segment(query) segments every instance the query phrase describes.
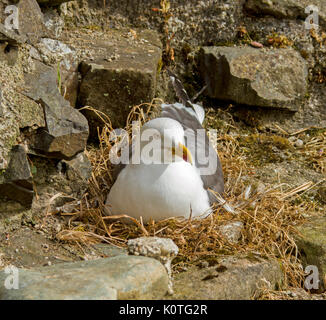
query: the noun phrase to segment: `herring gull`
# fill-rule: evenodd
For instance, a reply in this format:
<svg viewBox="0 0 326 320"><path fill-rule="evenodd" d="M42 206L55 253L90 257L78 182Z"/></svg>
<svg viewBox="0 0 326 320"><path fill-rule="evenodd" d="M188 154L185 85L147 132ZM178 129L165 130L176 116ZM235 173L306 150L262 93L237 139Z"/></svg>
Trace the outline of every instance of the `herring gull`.
<svg viewBox="0 0 326 320"><path fill-rule="evenodd" d="M219 158L202 125L205 115L204 109L200 105L193 103L194 99L190 99L181 82L172 71L167 70L180 102L171 104L161 104L161 114L157 118L150 120L142 126L140 135L148 130L155 133L153 140L158 139L158 144L152 143L152 152L150 158L146 152L141 153L140 162L135 164L131 163L119 166L116 175L116 179L107 197L106 205L110 214L115 215L124 214L137 219L141 217L145 223L152 219L156 221L171 217L204 217L210 214L212 205L217 202L216 193L220 195L224 192L223 174ZM140 152L145 151L148 146L149 142L142 139L140 145Z"/></svg>

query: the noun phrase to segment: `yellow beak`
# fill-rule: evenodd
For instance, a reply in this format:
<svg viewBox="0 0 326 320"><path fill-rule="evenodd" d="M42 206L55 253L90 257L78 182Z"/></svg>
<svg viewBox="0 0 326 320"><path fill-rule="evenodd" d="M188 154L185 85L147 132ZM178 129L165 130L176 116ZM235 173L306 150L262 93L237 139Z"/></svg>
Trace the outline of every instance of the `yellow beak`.
<svg viewBox="0 0 326 320"><path fill-rule="evenodd" d="M188 148L187 147L180 143L179 142L178 148L176 148L172 147L172 155L176 155L183 159L185 161L191 163L189 164L193 164L192 156Z"/></svg>

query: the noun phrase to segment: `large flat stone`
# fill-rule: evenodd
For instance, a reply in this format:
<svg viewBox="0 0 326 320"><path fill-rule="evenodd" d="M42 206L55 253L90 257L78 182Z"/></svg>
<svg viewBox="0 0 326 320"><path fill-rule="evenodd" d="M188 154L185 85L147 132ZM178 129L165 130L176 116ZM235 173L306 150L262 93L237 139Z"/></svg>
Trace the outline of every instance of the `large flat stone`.
<svg viewBox="0 0 326 320"><path fill-rule="evenodd" d="M172 15L168 23L170 32L176 32L171 44L178 52L185 44L196 47L205 43L229 41L236 36L236 30L243 21L243 2L246 0L226 0L222 1L212 0L207 1L199 0L172 0L169 12ZM116 28L127 27L157 30L162 30L162 16L160 12L153 12L152 8L160 8L160 0L128 0L112 1L106 0L105 12L103 9L103 1L77 1L65 3L65 10L61 10L63 14L72 19L74 24L78 24L83 19L89 24L98 24L99 19L104 12L108 14L103 20L103 24L111 28Z"/></svg>
<svg viewBox="0 0 326 320"><path fill-rule="evenodd" d="M277 261L270 261L255 257L247 258L228 257L220 260L215 266L200 269L195 267L185 272L176 275L174 279L174 294L170 299L215 300L246 300L251 299L259 288L266 288L266 286L272 289L283 281L283 274L280 265Z"/></svg>
<svg viewBox="0 0 326 320"><path fill-rule="evenodd" d="M225 100L230 100L236 103L262 107L284 108L294 111L298 110L299 105L306 93L307 79L307 68L305 60L301 57L299 53L292 49L266 49L260 50L249 47L203 47L200 52L200 67L202 76L208 85L207 93L210 97Z"/></svg>
<svg viewBox="0 0 326 320"><path fill-rule="evenodd" d="M300 235L296 239L296 243L301 254L301 259L303 263L304 267L311 265L315 266L318 268L320 283L319 291L323 291L326 287L326 217L313 217L308 221L298 228Z"/></svg>
<svg viewBox="0 0 326 320"><path fill-rule="evenodd" d="M113 127L124 127L131 107L146 102L151 102L155 95L157 71L161 57L161 45L158 35L152 31L148 30L143 32L139 32L135 38L131 37L127 38L121 33L112 33L108 39L98 40L89 39L89 46L94 52L91 60L84 60L81 65L82 81L80 86L79 101L82 106L90 106L108 115L112 122ZM93 129L102 124L92 112L87 112L86 115Z"/></svg>
<svg viewBox="0 0 326 320"><path fill-rule="evenodd" d="M4 274L4 270L0 271L0 299L5 300L10 300L14 299L21 300L41 300L45 299L52 300L72 300L81 299L94 300L139 299L159 299L163 297L167 291L168 281L168 276L162 264L156 260L145 257L129 256L120 255L115 257L95 260L70 263L63 263L48 267L38 268L30 270L19 269L19 289L15 290L9 290L5 288L4 282L8 274Z"/></svg>
<svg viewBox="0 0 326 320"><path fill-rule="evenodd" d="M49 38L42 38L36 47L38 50L37 56L38 60L42 61L48 64L55 65L60 73L61 79L61 85L60 90L65 99L69 101L71 106L74 107L76 106L77 97L79 85L78 69L79 61L75 55L76 53L73 48L60 41Z"/></svg>

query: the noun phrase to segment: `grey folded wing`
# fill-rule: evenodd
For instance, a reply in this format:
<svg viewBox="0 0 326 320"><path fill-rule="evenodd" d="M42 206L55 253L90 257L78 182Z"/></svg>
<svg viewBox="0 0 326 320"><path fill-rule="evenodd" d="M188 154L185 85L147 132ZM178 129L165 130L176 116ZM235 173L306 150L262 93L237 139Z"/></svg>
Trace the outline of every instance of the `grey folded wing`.
<svg viewBox="0 0 326 320"><path fill-rule="evenodd" d="M166 117L174 119L180 123L185 131L186 146L193 155L196 167L200 170L200 174L205 190L210 189L222 195L224 191L224 180L223 173L219 157L207 135L206 131L202 126L197 117L185 107L183 108L177 108L172 104L170 105L163 105L160 117ZM208 192L211 204L216 202L216 198L213 193Z"/></svg>

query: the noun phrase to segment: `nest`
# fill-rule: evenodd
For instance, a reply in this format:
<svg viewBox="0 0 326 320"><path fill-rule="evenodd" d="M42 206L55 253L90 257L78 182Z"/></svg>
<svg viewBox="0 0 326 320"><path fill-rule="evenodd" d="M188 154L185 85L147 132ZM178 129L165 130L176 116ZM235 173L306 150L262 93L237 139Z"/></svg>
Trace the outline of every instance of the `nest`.
<svg viewBox="0 0 326 320"><path fill-rule="evenodd" d="M103 121L105 127L99 132L99 147L89 147L86 153L92 163L93 168L92 177L89 183L89 188L74 213L70 213L72 219L81 223L76 227L69 224L68 228L57 235L58 239L66 241L74 241L86 243L105 242L121 247L126 246L128 240L142 236L170 237L179 247L179 253L173 262L173 272L179 272L189 265L205 260L217 259L220 255L252 254L271 259L277 259L283 268L285 279L285 286L299 286L303 284L304 275L300 262L297 247L293 237L297 232L295 226L304 222L304 213L313 209L313 204L306 201L296 201L300 195L314 186L311 182L288 190L285 184L278 184L261 190L250 180L255 169L241 150L238 142L240 134L230 114L226 111L219 111L214 115L215 119L222 116L227 119L219 132L218 145L218 153L222 164L225 181L225 193L224 197L230 207L234 208L233 214L222 205L216 205L212 214L203 220L172 218L160 221L151 221L147 224L125 215L117 216L107 216L105 205L106 197L113 183L112 172L112 166L109 160L109 153L113 146L109 136L113 129L109 118L103 114L93 109ZM160 101L155 99L152 103L135 106L130 112L125 129L131 134L132 121L139 121L142 125L159 111ZM220 227L235 221L241 221L243 225L240 239L237 243L231 242L221 234ZM122 222L119 218L129 219L132 223Z"/></svg>

